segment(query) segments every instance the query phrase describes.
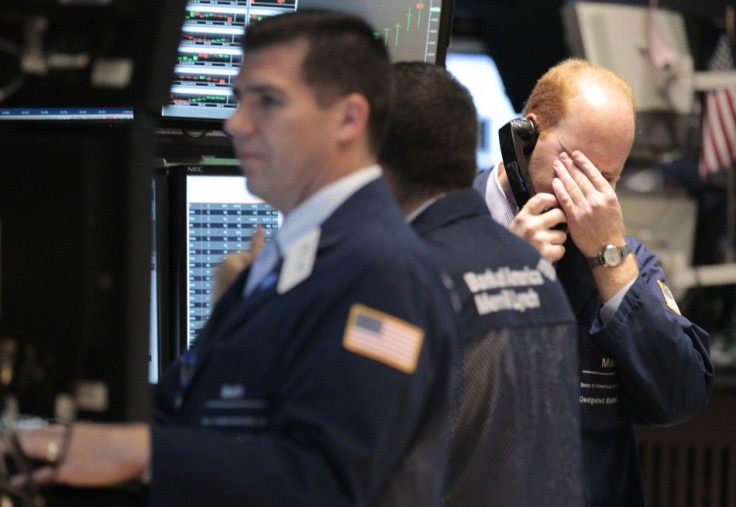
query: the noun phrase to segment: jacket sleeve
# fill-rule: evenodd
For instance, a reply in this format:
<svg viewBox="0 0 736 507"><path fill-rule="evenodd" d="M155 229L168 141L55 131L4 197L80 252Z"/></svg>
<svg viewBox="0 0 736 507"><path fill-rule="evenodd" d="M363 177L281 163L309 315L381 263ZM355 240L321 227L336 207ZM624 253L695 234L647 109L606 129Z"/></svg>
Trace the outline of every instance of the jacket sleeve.
<svg viewBox="0 0 736 507"><path fill-rule="evenodd" d="M614 316L603 325L598 318L592 325L591 338L595 344L610 352L617 359L622 408L633 423L660 425L673 424L694 416L708 403L711 393L714 370L709 353L708 333L681 315L667 287L667 281L656 256L635 240L630 240L640 268L640 275L628 291Z"/></svg>

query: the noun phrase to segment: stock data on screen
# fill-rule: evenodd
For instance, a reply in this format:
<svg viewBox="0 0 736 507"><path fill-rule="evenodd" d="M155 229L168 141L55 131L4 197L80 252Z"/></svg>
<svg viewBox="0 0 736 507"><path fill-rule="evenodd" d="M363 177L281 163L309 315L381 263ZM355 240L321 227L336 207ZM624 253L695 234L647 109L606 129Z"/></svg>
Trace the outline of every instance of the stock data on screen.
<svg viewBox="0 0 736 507"><path fill-rule="evenodd" d="M162 117L173 119L225 120L237 106L237 100L232 92L232 81L237 74L243 59L242 38L246 27L265 18L306 8L321 8L347 10L368 20L376 30L375 34L385 42L394 61L420 60L435 63L437 55L443 0L408 1L394 0L374 0L370 2L337 0L192 0L187 4L168 103L162 110Z"/></svg>

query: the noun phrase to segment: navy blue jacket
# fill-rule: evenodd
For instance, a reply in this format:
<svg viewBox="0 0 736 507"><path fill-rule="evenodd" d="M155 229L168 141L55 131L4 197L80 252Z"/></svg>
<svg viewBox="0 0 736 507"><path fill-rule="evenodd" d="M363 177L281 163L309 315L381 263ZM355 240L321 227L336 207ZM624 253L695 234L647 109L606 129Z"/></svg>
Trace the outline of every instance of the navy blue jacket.
<svg viewBox="0 0 736 507"><path fill-rule="evenodd" d="M578 401L578 358L575 320L554 268L531 246L492 220L484 201L473 189L450 192L423 210L411 224L451 278L460 303L462 318L463 365L461 401L452 439L447 504L455 506L551 506L572 507L582 505L582 458Z"/></svg>
<svg viewBox="0 0 736 507"><path fill-rule="evenodd" d="M665 295L666 279L656 256L635 239L626 237L639 265L640 275L628 291L615 315L603 325L598 317L601 305L587 261L569 238L566 244L566 253L556 267L579 322L580 331L581 399L585 468L587 475L587 493L592 505L631 506L644 505L642 480L633 424L668 425L686 420L700 411L710 399L714 369L709 354L708 333L668 307Z"/></svg>
<svg viewBox="0 0 736 507"><path fill-rule="evenodd" d="M668 425L683 421L697 414L710 400L714 370L709 354L708 333L668 306L666 296L666 278L656 256L634 238L626 237L641 272L611 319L603 325L598 317L601 306L591 269L583 255L568 237L565 254L557 264L557 272L578 321L580 365L580 400L587 499L591 505L632 507L644 505L643 486L633 424ZM478 175L474 186L483 196L490 171Z"/></svg>
<svg viewBox="0 0 736 507"><path fill-rule="evenodd" d="M177 363L160 382L157 407L160 424L153 429L152 505L417 505L438 505L442 494L459 353L455 315L435 260L407 225L382 178L358 190L324 222L312 275L281 296L275 290L275 280L243 299L240 294L248 272L242 274L219 302L193 349L197 355L191 382L183 391L180 383L187 361ZM396 318L417 327L424 335L414 373L406 373L385 362L348 350L344 344L357 327L348 323L349 313L356 303L391 316L376 315L361 330L383 323L383 336L407 330Z"/></svg>

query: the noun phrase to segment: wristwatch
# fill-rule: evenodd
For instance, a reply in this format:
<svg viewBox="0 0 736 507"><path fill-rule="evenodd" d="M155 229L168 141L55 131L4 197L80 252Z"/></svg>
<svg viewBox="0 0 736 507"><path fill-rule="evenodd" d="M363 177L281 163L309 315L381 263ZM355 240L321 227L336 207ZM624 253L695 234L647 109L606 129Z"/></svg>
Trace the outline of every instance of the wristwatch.
<svg viewBox="0 0 736 507"><path fill-rule="evenodd" d="M625 244L621 246L610 244L604 246L599 254L594 257L586 258L591 268L595 268L600 266L611 267L615 267L621 264L626 256L631 252L629 245Z"/></svg>

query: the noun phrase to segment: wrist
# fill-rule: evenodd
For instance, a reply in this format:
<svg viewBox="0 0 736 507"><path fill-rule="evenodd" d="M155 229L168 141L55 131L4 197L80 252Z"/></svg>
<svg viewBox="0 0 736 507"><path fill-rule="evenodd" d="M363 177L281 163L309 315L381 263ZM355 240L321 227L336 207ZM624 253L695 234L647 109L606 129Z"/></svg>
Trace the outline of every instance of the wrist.
<svg viewBox="0 0 736 507"><path fill-rule="evenodd" d="M625 241L621 244L615 244L611 243L604 245L596 255L587 257L585 257L590 267L594 269L599 268L614 268L622 265L627 256L631 255L631 250L629 246Z"/></svg>
<svg viewBox="0 0 736 507"><path fill-rule="evenodd" d="M605 304L623 288L634 283L639 274L639 270L637 261L632 255L628 255L620 265L614 268L601 267L592 269L592 273L601 302Z"/></svg>

